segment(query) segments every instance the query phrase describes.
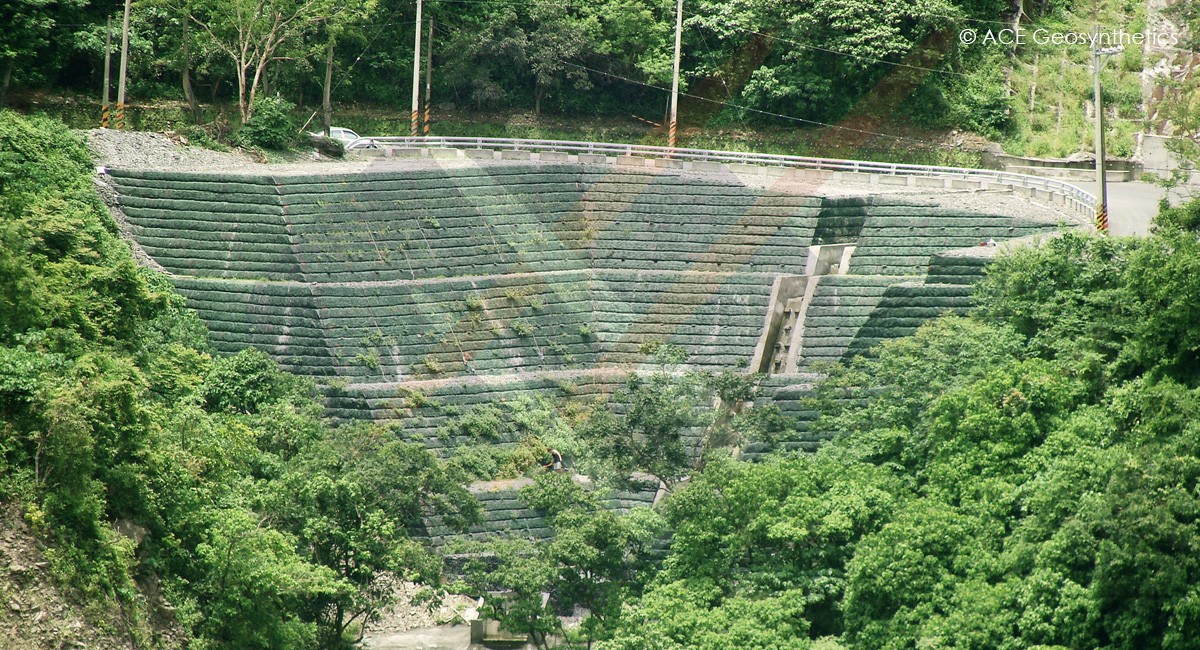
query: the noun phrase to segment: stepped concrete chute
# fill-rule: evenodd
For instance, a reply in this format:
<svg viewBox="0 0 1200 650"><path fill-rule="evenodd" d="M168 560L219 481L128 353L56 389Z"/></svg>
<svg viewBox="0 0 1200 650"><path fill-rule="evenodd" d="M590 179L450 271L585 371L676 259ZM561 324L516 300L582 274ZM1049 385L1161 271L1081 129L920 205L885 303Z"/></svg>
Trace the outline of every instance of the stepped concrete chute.
<svg viewBox="0 0 1200 650"><path fill-rule="evenodd" d="M644 345L666 341L688 349L692 368L769 372L766 392L802 422L809 412L800 406L813 367L866 353L876 342L905 334L941 312L966 310L971 285L980 277L992 243L1057 231L1070 216L1004 193L859 184L835 177L721 168L704 173L630 165L508 161L493 159L393 160L353 171L313 174L311 169L271 169L263 173L195 173L110 169L128 231L208 324L216 349L230 353L250 344L271 354L285 367L326 385L331 416L400 422L404 433L445 455L468 441L445 435L444 423L467 408L538 393L556 400L593 400L608 393L645 361ZM811 448L824 434L807 430L791 448Z"/></svg>

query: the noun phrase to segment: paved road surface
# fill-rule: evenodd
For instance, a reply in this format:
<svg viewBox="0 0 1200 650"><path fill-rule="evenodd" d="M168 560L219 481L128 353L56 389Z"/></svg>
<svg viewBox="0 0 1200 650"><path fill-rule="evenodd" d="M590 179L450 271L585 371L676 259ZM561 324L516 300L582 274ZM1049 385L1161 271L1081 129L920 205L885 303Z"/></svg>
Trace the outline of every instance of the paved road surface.
<svg viewBox="0 0 1200 650"><path fill-rule="evenodd" d="M1166 191L1158 185L1144 182L1108 183L1110 231L1115 235L1148 235L1152 219L1158 213L1159 203ZM1094 192L1094 187L1080 186Z"/></svg>

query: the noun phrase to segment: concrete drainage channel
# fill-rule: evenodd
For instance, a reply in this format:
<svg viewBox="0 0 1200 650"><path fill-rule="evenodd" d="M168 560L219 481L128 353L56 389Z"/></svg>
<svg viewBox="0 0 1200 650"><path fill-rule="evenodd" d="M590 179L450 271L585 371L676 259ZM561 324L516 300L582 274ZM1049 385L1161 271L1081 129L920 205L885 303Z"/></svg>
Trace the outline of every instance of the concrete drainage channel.
<svg viewBox="0 0 1200 650"><path fill-rule="evenodd" d="M1094 195L1064 180L1043 178L1026 174L989 170L780 155L608 143L523 139L444 137L379 137L360 139L349 144L347 149L363 155L389 158L426 157L437 159L461 159L529 161L622 165L714 172L736 170L738 166L775 167L814 173L827 180L936 189L985 190L1010 191L1017 195L1047 201L1091 221L1095 212L1096 199Z"/></svg>

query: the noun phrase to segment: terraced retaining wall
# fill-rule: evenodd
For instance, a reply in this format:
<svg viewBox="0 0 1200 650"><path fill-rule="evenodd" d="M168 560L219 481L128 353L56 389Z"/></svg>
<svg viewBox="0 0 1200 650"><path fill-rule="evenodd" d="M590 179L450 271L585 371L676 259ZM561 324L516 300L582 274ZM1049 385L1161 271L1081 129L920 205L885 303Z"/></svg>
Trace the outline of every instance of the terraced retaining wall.
<svg viewBox="0 0 1200 650"><path fill-rule="evenodd" d="M985 258L960 249L1055 230L1050 221L931 205L926 197L883 194L826 195L792 185L747 184L737 178L636 167L540 163L436 166L355 173L256 175L109 170L125 220L138 244L171 275L171 280L209 326L217 350L230 353L250 344L273 354L286 368L332 386L328 405L334 417L363 417L400 422L408 434L445 454L461 443L437 433L447 417L473 405L539 391L560 400L602 396L642 362L644 344L664 340L689 350L691 366L716 370L749 368L753 356L785 351L792 361L771 366L792 373L865 352L878 341L910 333L928 318L968 307L970 285L981 275ZM808 296L793 306L805 313L796 332L770 326L776 277L810 277ZM800 413L798 384L783 377L771 384L786 411ZM809 263L816 246L846 245L822 265ZM416 389L436 398L419 404L408 399ZM821 434L814 431L801 449L817 443Z"/></svg>
<svg viewBox="0 0 1200 650"><path fill-rule="evenodd" d="M554 533L544 513L527 505L521 497L520 490L534 482L530 479L518 479L476 483L469 489L481 505L481 522L475 525L464 535L454 534L439 517L431 517L426 524L428 537L436 546L442 546L452 540L483 540L499 535L505 535L537 540L551 538ZM648 507L654 504L658 489L647 487L635 490L609 490L601 495L600 502L607 509L622 514L636 507Z"/></svg>

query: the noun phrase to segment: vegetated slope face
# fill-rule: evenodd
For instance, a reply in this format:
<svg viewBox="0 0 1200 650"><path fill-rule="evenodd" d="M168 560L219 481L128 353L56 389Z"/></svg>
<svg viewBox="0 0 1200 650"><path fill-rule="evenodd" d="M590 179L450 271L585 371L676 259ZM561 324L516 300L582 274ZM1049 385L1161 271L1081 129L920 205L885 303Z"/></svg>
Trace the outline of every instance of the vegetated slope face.
<svg viewBox="0 0 1200 650"><path fill-rule="evenodd" d="M275 356L286 367L336 387L330 405L336 416L404 420L408 429L434 447L455 446L437 427L462 408L537 389L568 396L601 394L644 359L643 345L662 340L689 351L689 365L713 370L747 368L761 341L776 278L809 274L813 246L855 245L848 264L828 275L812 295L798 367L863 352L876 340L909 334L923 321L945 310L961 310L980 266L939 252L1051 230L1055 223L946 208L901 195L832 196L782 183L764 188L729 175L702 175L642 168L564 164L494 164L323 175L233 175L111 170L123 211L139 244L173 276L172 281L209 325L216 346L229 352L251 344Z"/></svg>

